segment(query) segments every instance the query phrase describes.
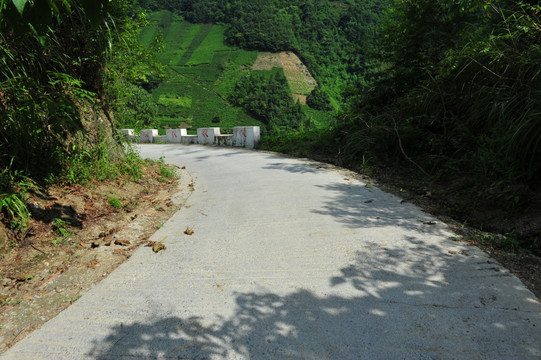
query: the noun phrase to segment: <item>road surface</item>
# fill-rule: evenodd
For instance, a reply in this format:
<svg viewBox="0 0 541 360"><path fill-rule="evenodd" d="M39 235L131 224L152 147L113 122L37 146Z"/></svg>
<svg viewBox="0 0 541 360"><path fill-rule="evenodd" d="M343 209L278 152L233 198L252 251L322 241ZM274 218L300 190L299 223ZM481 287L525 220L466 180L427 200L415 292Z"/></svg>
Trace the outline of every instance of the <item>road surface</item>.
<svg viewBox="0 0 541 360"><path fill-rule="evenodd" d="M347 173L325 168L321 164L242 149L175 145L141 145L141 155L188 167L196 189L189 194L184 207L153 235L153 241L163 241L167 249L156 254L143 246L125 263L66 310L3 354L2 359L463 359L541 359L541 304L519 280L477 248L452 240L453 233L442 223L414 206L351 177ZM187 225L195 232L190 236L183 233Z"/></svg>

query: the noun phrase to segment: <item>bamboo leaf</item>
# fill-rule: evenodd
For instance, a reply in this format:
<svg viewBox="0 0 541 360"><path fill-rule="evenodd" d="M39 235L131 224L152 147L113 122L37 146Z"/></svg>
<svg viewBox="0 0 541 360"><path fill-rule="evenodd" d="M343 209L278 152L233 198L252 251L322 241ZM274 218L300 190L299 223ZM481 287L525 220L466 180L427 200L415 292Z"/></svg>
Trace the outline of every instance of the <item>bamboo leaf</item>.
<svg viewBox="0 0 541 360"><path fill-rule="evenodd" d="M13 5L14 5L21 16L22 16L25 6L28 1L29 0L12 0Z"/></svg>

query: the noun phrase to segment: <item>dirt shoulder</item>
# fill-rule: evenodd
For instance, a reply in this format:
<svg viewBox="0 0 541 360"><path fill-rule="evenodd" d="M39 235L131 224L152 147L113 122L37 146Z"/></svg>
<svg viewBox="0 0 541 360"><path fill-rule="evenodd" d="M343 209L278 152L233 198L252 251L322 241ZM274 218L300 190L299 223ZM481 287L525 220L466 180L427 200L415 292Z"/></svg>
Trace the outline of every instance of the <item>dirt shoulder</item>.
<svg viewBox="0 0 541 360"><path fill-rule="evenodd" d="M160 173L158 165L154 164L147 168L142 179L134 183L125 179L89 184L85 186L69 186L49 189L46 194L34 194L30 200L33 216L28 233L23 239L11 238L5 228L0 228L0 235L6 234L10 244L0 261L2 288L0 295L0 354L81 297L83 293L106 276L130 257L137 248L148 243L148 238L168 220L183 204L193 189L192 179L186 169L176 169L180 179L164 178ZM154 250L148 246L149 253Z"/></svg>

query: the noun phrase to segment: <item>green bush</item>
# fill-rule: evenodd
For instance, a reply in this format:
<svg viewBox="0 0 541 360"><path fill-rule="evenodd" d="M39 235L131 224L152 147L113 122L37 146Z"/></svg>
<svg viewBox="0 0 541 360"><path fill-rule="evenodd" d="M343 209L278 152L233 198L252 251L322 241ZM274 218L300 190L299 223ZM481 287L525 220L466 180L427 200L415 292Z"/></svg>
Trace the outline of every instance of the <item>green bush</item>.
<svg viewBox="0 0 541 360"><path fill-rule="evenodd" d="M108 198L108 202L109 206L113 207L117 209L119 209L123 207L123 205L121 201L118 197L112 196Z"/></svg>

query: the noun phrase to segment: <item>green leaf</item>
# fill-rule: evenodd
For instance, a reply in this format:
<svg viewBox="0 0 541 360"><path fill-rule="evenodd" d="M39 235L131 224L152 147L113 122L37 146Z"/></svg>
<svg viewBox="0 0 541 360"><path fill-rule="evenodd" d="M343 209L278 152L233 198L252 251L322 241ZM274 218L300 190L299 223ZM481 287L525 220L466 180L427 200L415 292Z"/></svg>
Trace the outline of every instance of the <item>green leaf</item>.
<svg viewBox="0 0 541 360"><path fill-rule="evenodd" d="M25 6L28 1L29 0L12 0L13 5L14 5L21 16L22 16Z"/></svg>

